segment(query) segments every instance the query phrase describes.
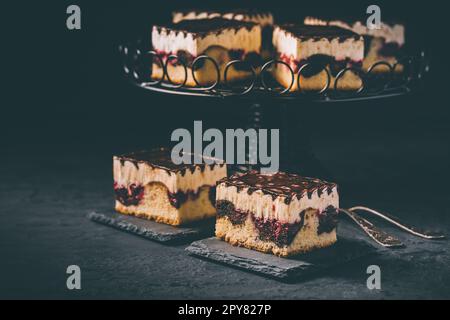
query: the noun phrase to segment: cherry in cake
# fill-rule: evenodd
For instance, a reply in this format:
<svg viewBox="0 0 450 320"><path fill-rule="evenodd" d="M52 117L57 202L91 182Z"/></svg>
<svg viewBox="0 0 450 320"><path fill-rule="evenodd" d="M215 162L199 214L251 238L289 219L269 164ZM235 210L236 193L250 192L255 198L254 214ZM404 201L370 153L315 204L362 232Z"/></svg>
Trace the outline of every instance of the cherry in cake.
<svg viewBox="0 0 450 320"><path fill-rule="evenodd" d="M240 175L236 175L220 180L217 185L216 196L217 219L216 224L216 236L234 245L243 246L248 248L281 256L287 256L310 251L314 249L330 246L337 241L336 233L339 198L336 184L312 178L302 177L298 175L280 172L273 174L262 174L253 171Z"/></svg>
<svg viewBox="0 0 450 320"><path fill-rule="evenodd" d="M291 24L286 24L275 27L273 35L273 45L277 55L277 59L282 61L289 65L295 75L293 84L290 90L295 91L299 89L297 74L304 63L309 65L302 69L300 80L300 88L304 90L320 90L327 84L327 75L322 69L327 68L331 76L330 83L330 87L333 87L338 72L346 67L352 67L359 68L362 64L364 53L364 42L363 37L351 31L336 27L326 26L310 26ZM356 90L362 86L362 80L354 71L349 71L340 78L338 85L338 89L343 90ZM287 66L281 64L277 64L274 69L274 76L277 81L285 87L289 87L292 82L292 74Z"/></svg>
<svg viewBox="0 0 450 320"><path fill-rule="evenodd" d="M113 161L115 208L119 212L174 225L179 225L215 216L216 212L214 204L216 182L226 176L226 165L221 163L208 164L204 163L196 164L186 164L176 165L171 161L170 150L164 149L156 149L151 151L139 152L118 156L114 156Z"/></svg>
<svg viewBox="0 0 450 320"><path fill-rule="evenodd" d="M192 65L194 60L201 55L206 55L215 60L218 65L220 73L220 79L224 80L224 71L227 63L235 59L243 60L255 65L261 53L261 26L256 23L219 18L203 19L182 20L170 26L154 26L152 32L152 47L161 56L165 64L167 60L167 74L172 82L178 84L184 83L188 86L197 86L192 74ZM195 79L202 85L210 85L217 81L217 70L213 63L203 59L194 65ZM253 74L247 69L243 70L238 68L236 63L228 69L227 81L232 81L249 78ZM152 70L152 78L161 79L164 75L162 66L154 59ZM167 59L171 55L177 55L178 59ZM187 76L185 73L184 64L187 68Z"/></svg>

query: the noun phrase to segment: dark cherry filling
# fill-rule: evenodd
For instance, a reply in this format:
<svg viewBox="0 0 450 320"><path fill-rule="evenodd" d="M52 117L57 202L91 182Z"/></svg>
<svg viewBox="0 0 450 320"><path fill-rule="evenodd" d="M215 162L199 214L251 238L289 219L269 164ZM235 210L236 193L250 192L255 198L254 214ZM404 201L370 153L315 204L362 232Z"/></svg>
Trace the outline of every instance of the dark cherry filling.
<svg viewBox="0 0 450 320"><path fill-rule="evenodd" d="M240 49L236 49L238 50L230 50L228 51L230 59L233 60L242 60L242 59L244 56L244 50Z"/></svg>
<svg viewBox="0 0 450 320"><path fill-rule="evenodd" d="M372 44L373 38L373 36L371 36L365 35L364 37L363 35L364 41L364 56L368 56L367 55L369 52Z"/></svg>
<svg viewBox="0 0 450 320"><path fill-rule="evenodd" d="M210 187L209 190L209 199L212 205L215 206L216 198L216 188L214 187Z"/></svg>
<svg viewBox="0 0 450 320"><path fill-rule="evenodd" d="M198 199L200 195L201 189L200 189L196 192L191 191L185 192L179 191L176 193L172 193L168 192L169 202L170 200L171 205L178 209L187 201L189 200L194 201ZM210 188L210 192L209 196L211 201L211 189L213 189L214 188ZM210 202L214 205L213 201Z"/></svg>
<svg viewBox="0 0 450 320"><path fill-rule="evenodd" d="M248 62L251 66L256 67L258 67L262 65L263 63L263 59L260 54L259 54L255 52L248 52L244 58L244 61ZM237 66L236 67L237 69Z"/></svg>
<svg viewBox="0 0 450 320"><path fill-rule="evenodd" d="M260 66L262 63L262 59L260 55L255 52L251 52L245 53L244 50L239 49L237 50L229 50L228 53L231 60L239 60L246 61L254 67ZM183 64L188 67L191 66L196 57L188 52L183 50L179 50L174 54L179 58L175 59L171 59L169 62L170 65L175 66L179 66ZM168 53L163 51L157 51L161 58L165 62L172 53ZM202 68L206 60L202 59L196 63L195 68ZM235 64L234 66L236 70L243 69L248 69L244 66L239 64ZM159 60L155 58L153 62L161 67Z"/></svg>
<svg viewBox="0 0 450 320"><path fill-rule="evenodd" d="M230 202L225 200L218 200L216 203L217 215L220 217L228 217L228 218L233 225L236 225L244 223L246 219L248 214L246 212L242 212L236 209L233 203Z"/></svg>
<svg viewBox="0 0 450 320"><path fill-rule="evenodd" d="M272 44L273 26L271 25L267 25L263 27L261 31L262 47L265 49L270 49L274 46Z"/></svg>
<svg viewBox="0 0 450 320"><path fill-rule="evenodd" d="M114 183L114 188L115 196L116 200L126 206L137 205L139 204L144 195L144 187L142 186L137 186L136 184L132 184L128 187L120 186L115 182Z"/></svg>
<svg viewBox="0 0 450 320"><path fill-rule="evenodd" d="M271 241L275 243L279 246L289 245L304 224L305 211L300 212L300 221L295 223L283 223L277 220L265 220L262 218L258 218L251 214L252 221L259 232L259 238L264 241ZM219 217L227 217L233 225L238 225L244 223L248 215L248 213L236 209L232 202L224 200L217 200L216 205L217 213ZM322 212L318 214L319 220L318 235L331 232L337 227L337 218L338 210L330 205Z"/></svg>
<svg viewBox="0 0 450 320"><path fill-rule="evenodd" d="M178 57L175 59L171 59L169 62L170 65L175 66L179 66L183 64L187 66L191 65L195 58L193 55L188 52L184 50L178 50L175 55ZM172 53L170 53L163 51L158 51L157 49L157 52L160 56L163 62L164 61L165 62ZM201 67L203 64L204 60L200 60L196 65L196 67ZM154 59L154 63L156 63L159 67L163 67L160 64L159 59Z"/></svg>
<svg viewBox="0 0 450 320"><path fill-rule="evenodd" d="M257 218L252 215L252 219L256 228L258 229L259 233L259 238L264 241L271 241L275 243L279 246L289 245L292 241L299 230L303 227L305 211L302 211L300 214L301 220L297 223L282 223L277 220L265 220L262 218Z"/></svg>
<svg viewBox="0 0 450 320"><path fill-rule="evenodd" d="M337 220L338 215L338 211L335 207L329 206L324 210L324 211L318 214L319 218L318 235L322 234L323 233L328 233L332 231L337 227L338 219Z"/></svg>
<svg viewBox="0 0 450 320"><path fill-rule="evenodd" d="M176 193L172 193L168 192L168 194L169 200L172 206L178 209L182 206L181 205L187 201L189 196L188 193L184 193L184 192L179 191ZM194 192L193 194L192 192L192 196L195 196Z"/></svg>
<svg viewBox="0 0 450 320"><path fill-rule="evenodd" d="M229 56L231 60L241 60L248 63L249 64L253 67L257 67L262 65L263 60L260 54L257 53L252 51L252 52L245 53L243 50L229 50ZM237 70L248 70L248 66L247 68L244 64L235 64L234 67Z"/></svg>
<svg viewBox="0 0 450 320"><path fill-rule="evenodd" d="M132 184L128 187L120 186L114 181L114 189L116 200L120 201L124 206L138 205L142 199L144 195L144 187ZM192 200L196 200L200 195L201 188L198 192L189 191L185 193L186 192L179 191L175 193L168 192L169 201L173 207L179 209L183 203L185 203L188 199ZM215 188L209 188L209 198L213 206L215 202Z"/></svg>
<svg viewBox="0 0 450 320"><path fill-rule="evenodd" d="M293 59L290 57L283 54L279 54L279 59L284 62L290 65L294 72L297 73L301 66L307 63L310 65L303 70L302 71L302 75L307 78L311 77L318 74L322 71L324 66L329 66L330 71L332 76L336 77L339 72L345 68L348 67L360 68L362 65L362 61L354 61L348 58L343 60L336 60L331 56L320 54L313 55L306 59L298 60Z"/></svg>

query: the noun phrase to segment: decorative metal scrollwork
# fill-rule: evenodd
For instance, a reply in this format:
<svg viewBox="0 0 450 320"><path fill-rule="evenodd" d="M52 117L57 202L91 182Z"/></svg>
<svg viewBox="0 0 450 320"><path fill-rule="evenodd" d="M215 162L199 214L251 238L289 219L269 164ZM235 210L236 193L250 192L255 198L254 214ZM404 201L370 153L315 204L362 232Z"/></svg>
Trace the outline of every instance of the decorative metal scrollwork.
<svg viewBox="0 0 450 320"><path fill-rule="evenodd" d="M323 68L317 73L319 74L323 72L326 72L327 79L326 83L324 87L318 91L307 91L307 93L310 93L321 94L325 92L329 89L331 82L331 77L330 73L326 67L327 66L320 66ZM299 91L302 91L301 84L301 76L305 69L310 68L313 66L309 63L304 63L299 69L297 73L297 86Z"/></svg>
<svg viewBox="0 0 450 320"><path fill-rule="evenodd" d="M358 67L346 67L339 71L334 78L326 65L320 66L309 63L302 64L296 73L287 62L275 59L265 62L262 66L256 67L244 60L233 60L228 62L222 70L217 62L212 57L205 55L198 56L190 64L176 55L162 56L154 51L142 52L139 48L135 49L129 46L121 45L119 49L122 59L124 73L135 83L141 87L168 92L187 94L204 94L222 97L229 96L248 96L254 93L267 93L274 97L293 98L310 95L327 99L336 98L341 95L359 97L366 95L380 95L402 90L409 92L409 86L416 81L420 81L429 68L423 52L418 56L410 56L402 58L392 65L386 61L378 61L365 70ZM305 90L302 82L306 80L305 71L312 67L316 70L315 74L325 73L325 84L320 90ZM282 86L275 81L271 73L271 68L284 66L290 74L290 82L288 86ZM360 78L361 86L355 90L342 90L340 85L348 71ZM197 69L204 67L206 63L211 63L211 70L216 76L214 81L210 80L207 84L202 84L198 76ZM239 66L239 70L243 70L249 74L243 81L231 81L229 77L232 69ZM183 70L183 81L173 81L170 71L170 65L175 65ZM154 63L161 68L157 78L151 78ZM292 88L297 81L295 90ZM388 70L381 72L380 68ZM272 84L269 84L269 77Z"/></svg>

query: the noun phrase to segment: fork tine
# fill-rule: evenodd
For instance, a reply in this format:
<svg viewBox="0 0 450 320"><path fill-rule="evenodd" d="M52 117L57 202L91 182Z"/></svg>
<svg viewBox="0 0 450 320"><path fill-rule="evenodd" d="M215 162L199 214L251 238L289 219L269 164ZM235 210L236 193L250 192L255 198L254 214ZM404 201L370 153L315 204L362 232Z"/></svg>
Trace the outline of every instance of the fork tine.
<svg viewBox="0 0 450 320"><path fill-rule="evenodd" d="M355 213L345 209L340 208L339 210L343 212L353 220L366 234L376 242L382 246L388 248L396 248L404 246L402 242L394 236L390 235L383 231L377 228L371 223L365 219L361 217Z"/></svg>

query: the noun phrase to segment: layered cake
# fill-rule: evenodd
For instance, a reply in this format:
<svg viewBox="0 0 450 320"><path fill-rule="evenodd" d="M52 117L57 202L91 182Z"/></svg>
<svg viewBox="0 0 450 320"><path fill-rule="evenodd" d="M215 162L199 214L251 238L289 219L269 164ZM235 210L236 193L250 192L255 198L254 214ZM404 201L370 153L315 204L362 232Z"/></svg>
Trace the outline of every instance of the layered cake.
<svg viewBox="0 0 450 320"><path fill-rule="evenodd" d="M222 163L208 164L204 163L175 165L171 159L171 152L166 149L158 149L134 153L113 157L113 163L115 202L115 209L119 212L174 225L179 225L206 218L215 216L216 212L214 205L215 195L215 186L217 181L227 176L226 165Z"/></svg>
<svg viewBox="0 0 450 320"><path fill-rule="evenodd" d="M185 79L188 86L197 86L192 74L192 63L198 56L207 55L216 61L220 70L220 79L223 79L225 66L229 61L238 59L246 61L253 65L258 65L260 60L261 44L261 25L250 22L217 18L203 19L183 20L170 26L154 26L152 32L152 46L165 62L170 55L177 55L179 59L169 59L167 66L167 72L170 79L173 83L184 83ZM208 85L217 82L217 70L213 63L202 59L195 66L195 77L200 85ZM243 65L234 65L228 70L227 80L232 81L249 77L252 73ZM158 60L154 58L152 73L153 78L160 79L163 75L163 69ZM187 80L182 63L187 67Z"/></svg>
<svg viewBox="0 0 450 320"><path fill-rule="evenodd" d="M220 180L217 185L216 196L217 219L216 224L216 236L234 245L241 246L256 250L281 256L287 256L329 246L336 242L336 232L339 201L337 185L317 179L302 177L296 174L278 173L265 175L253 171L240 175L236 175Z"/></svg>
<svg viewBox="0 0 450 320"><path fill-rule="evenodd" d="M365 54L363 62L363 68L366 70L375 63L379 61L383 61L387 62L393 66L403 55L403 49L405 42L405 29L403 24L397 23L380 22L380 29L369 29L364 22L358 21L326 20L312 17L308 17L304 19L304 24L311 25L336 26L345 29L350 30L363 36L365 41ZM373 70L375 72L385 72L389 69L380 67ZM400 66L394 70L398 72L403 70L403 66Z"/></svg>
<svg viewBox="0 0 450 320"><path fill-rule="evenodd" d="M262 38L262 47L261 54L264 60L270 58L272 46L272 36L274 19L271 12L254 9L211 10L197 10L194 9L190 10L175 11L172 15L174 24L183 20L202 19L210 19L219 17L225 19L252 22L261 26Z"/></svg>
<svg viewBox="0 0 450 320"><path fill-rule="evenodd" d="M334 82L339 71L347 67L360 68L364 57L364 42L363 37L349 30L344 29L332 26L310 26L291 24L280 25L275 27L273 35L273 43L278 59L288 64L294 73L294 82L291 88L292 92L298 90L297 73L304 63L310 64L302 70L300 81L300 86L302 90L319 90L323 88L327 82L327 75L323 68L327 68L330 74L330 87L334 87ZM361 87L362 81L360 77L354 71L348 71L339 80L338 89L345 90L355 90ZM292 82L292 74L287 66L281 64L277 64L274 69L274 77L283 87L289 87Z"/></svg>

